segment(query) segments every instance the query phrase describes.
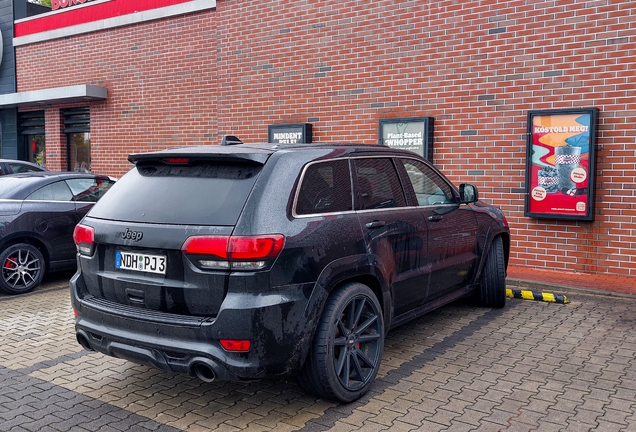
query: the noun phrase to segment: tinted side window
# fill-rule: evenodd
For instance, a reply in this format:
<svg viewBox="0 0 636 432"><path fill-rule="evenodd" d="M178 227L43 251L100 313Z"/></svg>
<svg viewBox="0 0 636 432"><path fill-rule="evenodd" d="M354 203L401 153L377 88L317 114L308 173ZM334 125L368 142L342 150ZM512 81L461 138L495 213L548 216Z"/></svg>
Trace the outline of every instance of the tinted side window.
<svg viewBox="0 0 636 432"><path fill-rule="evenodd" d="M305 171L302 178L297 200L296 209L296 215L328 213L348 211L352 210L351 178L350 177L349 165L347 160L339 160L316 163L308 166Z"/></svg>
<svg viewBox="0 0 636 432"><path fill-rule="evenodd" d="M354 162L358 188L357 194L358 198L357 209L370 209L400 207L406 206L406 200L394 165L391 159L387 158L370 158L366 159L355 159Z"/></svg>
<svg viewBox="0 0 636 432"><path fill-rule="evenodd" d="M64 181L60 181L47 185L30 194L25 200L50 201L72 201L73 196L69 188Z"/></svg>
<svg viewBox="0 0 636 432"><path fill-rule="evenodd" d="M91 202L96 202L109 190L113 183L112 181L101 179L95 179L86 178L82 179L70 179L66 181L74 196L74 201Z"/></svg>
<svg viewBox="0 0 636 432"><path fill-rule="evenodd" d="M422 206L455 203L454 195L450 186L434 171L429 167L420 161L408 159L401 159L414 190L417 200L418 205Z"/></svg>

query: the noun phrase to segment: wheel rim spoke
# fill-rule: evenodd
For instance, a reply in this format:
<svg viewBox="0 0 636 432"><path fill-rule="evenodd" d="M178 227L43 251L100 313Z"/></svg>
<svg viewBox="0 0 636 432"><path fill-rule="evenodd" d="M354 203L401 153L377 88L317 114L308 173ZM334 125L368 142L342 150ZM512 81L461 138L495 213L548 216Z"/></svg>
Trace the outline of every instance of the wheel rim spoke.
<svg viewBox="0 0 636 432"><path fill-rule="evenodd" d="M353 328L355 324L354 318L355 320L355 301L352 301L347 307L345 310L346 316L346 325L347 329L353 329Z"/></svg>
<svg viewBox="0 0 636 432"><path fill-rule="evenodd" d="M353 362L354 370L357 376L359 381L364 381L365 379L365 374L363 371L358 358L354 351L350 356Z"/></svg>
<svg viewBox="0 0 636 432"><path fill-rule="evenodd" d="M376 340L380 338L380 335L376 333L372 333L374 334L363 335L359 336L358 341L358 342L362 343L375 341Z"/></svg>
<svg viewBox="0 0 636 432"><path fill-rule="evenodd" d="M346 345L347 339L344 337L339 337L334 340L334 345L337 346L342 346Z"/></svg>
<svg viewBox="0 0 636 432"><path fill-rule="evenodd" d="M349 332L342 321L343 320L339 320L338 323L338 327L339 335L337 333L337 336L339 336L346 338L346 337Z"/></svg>
<svg viewBox="0 0 636 432"><path fill-rule="evenodd" d="M356 311L355 308L355 301L353 302L354 306L354 317L352 326L350 328L352 329L358 325L359 321L364 309L365 304L366 305L366 299L362 299L358 302L358 306Z"/></svg>
<svg viewBox="0 0 636 432"><path fill-rule="evenodd" d="M16 284L19 279L19 274L16 272L11 272L5 280L8 282L6 283L11 283L11 282L13 278L16 281L12 283L13 284L11 285L15 287Z"/></svg>
<svg viewBox="0 0 636 432"><path fill-rule="evenodd" d="M366 363L367 367L372 368L375 366L372 360L367 357L360 349L356 348L356 357L360 359L365 363Z"/></svg>
<svg viewBox="0 0 636 432"><path fill-rule="evenodd" d="M361 334L371 326L377 319L377 315L373 315L375 316L370 317L361 325L356 328L356 333Z"/></svg>
<svg viewBox="0 0 636 432"><path fill-rule="evenodd" d="M4 265L4 268L7 269L13 269L17 267L18 266L18 262L12 257L8 257ZM13 266L9 267L7 266L7 263L9 263Z"/></svg>
<svg viewBox="0 0 636 432"><path fill-rule="evenodd" d="M345 387L349 387L350 371L350 355L347 354L349 353L345 353L344 358L344 370L342 375L343 383Z"/></svg>
<svg viewBox="0 0 636 432"><path fill-rule="evenodd" d="M336 369L336 372L339 377L342 376L343 367L344 367L347 355L347 351L346 348L340 350L340 354L338 358Z"/></svg>

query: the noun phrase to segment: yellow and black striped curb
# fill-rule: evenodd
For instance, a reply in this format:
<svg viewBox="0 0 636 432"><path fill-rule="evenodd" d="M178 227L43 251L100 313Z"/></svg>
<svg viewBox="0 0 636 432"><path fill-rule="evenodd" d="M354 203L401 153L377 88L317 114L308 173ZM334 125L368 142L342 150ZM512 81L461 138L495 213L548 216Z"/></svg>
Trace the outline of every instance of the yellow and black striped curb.
<svg viewBox="0 0 636 432"><path fill-rule="evenodd" d="M527 290L518 290L506 289L506 296L510 298L526 299L531 300L550 302L565 304L569 302L565 295L556 295L551 293L541 292L535 292Z"/></svg>

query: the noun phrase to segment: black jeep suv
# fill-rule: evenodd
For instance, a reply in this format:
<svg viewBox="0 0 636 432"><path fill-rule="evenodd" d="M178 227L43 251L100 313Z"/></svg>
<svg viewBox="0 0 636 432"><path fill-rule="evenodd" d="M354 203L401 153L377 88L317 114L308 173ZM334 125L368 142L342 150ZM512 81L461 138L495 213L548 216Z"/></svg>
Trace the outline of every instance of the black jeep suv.
<svg viewBox="0 0 636 432"><path fill-rule="evenodd" d="M485 307L502 307L505 303L505 278L509 249L509 228L501 211L478 200L476 187L464 183L458 189L425 160L413 153L376 145L307 145L241 144L229 146L190 147L129 156L135 167L120 179L77 226L74 236L78 252L78 270L71 281L72 301L75 311L77 340L84 348L171 371L189 373L206 381L259 379L263 377L297 375L302 388L317 396L347 403L367 392L379 369L387 330L463 296L472 295Z"/></svg>

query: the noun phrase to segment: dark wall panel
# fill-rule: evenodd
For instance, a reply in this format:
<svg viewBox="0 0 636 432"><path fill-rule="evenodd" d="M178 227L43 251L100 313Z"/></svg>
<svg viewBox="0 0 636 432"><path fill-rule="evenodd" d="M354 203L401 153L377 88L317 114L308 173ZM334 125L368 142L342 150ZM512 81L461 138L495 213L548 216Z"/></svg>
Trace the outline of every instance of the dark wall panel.
<svg viewBox="0 0 636 432"><path fill-rule="evenodd" d="M0 63L0 94L5 94L17 92L15 68L15 59L14 50L12 42L14 17L13 0L0 0L0 33L2 37L2 55ZM17 158L18 154L17 147L18 143L17 126L17 113L15 108L0 110L0 156L7 158ZM24 0L15 0L19 2Z"/></svg>

